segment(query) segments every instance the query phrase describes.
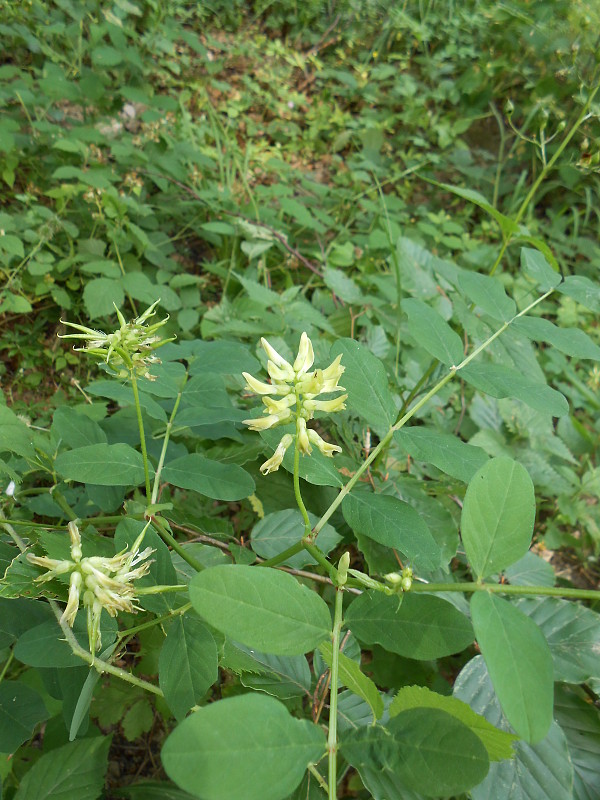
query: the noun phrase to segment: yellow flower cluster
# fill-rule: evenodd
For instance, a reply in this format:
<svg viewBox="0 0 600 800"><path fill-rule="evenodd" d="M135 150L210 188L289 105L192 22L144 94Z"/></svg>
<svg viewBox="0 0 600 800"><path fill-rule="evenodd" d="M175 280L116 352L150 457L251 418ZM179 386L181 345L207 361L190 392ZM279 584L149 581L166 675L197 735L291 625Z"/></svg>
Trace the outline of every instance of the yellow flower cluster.
<svg viewBox="0 0 600 800"><path fill-rule="evenodd" d="M106 609L110 616L115 617L119 611L134 612L139 609L134 603L136 593L132 582L148 573L151 562L146 560L154 550L149 547L139 553L139 550L146 528L142 532L129 552L122 552L110 558L97 556L83 557L79 530L75 522L69 522L68 527L71 543L71 560L58 560L43 556L27 555L29 562L48 571L36 579L37 582L45 582L59 575L70 574L68 601L60 622L66 621L72 628L80 605L80 598L87 611L87 622L90 651L99 650L101 646L100 623L102 608Z"/></svg>
<svg viewBox="0 0 600 800"><path fill-rule="evenodd" d="M330 399L316 399L318 395L343 392L338 382L344 371L340 355L324 370L318 369L311 371L314 360L313 344L304 331L301 338L297 356L292 365L286 360L262 337L261 344L268 357L267 370L272 383L260 381L248 373L243 373L248 390L262 396L266 417L243 420L250 430L261 431L296 421L296 435L288 434L283 436L273 456L261 466L261 472L265 475L278 469L288 448L294 440L301 454L310 454L314 444L324 456L332 457L335 452L341 452L341 448L324 441L316 431L307 427L307 421L313 418L315 411L330 413L345 409L346 394Z"/></svg>

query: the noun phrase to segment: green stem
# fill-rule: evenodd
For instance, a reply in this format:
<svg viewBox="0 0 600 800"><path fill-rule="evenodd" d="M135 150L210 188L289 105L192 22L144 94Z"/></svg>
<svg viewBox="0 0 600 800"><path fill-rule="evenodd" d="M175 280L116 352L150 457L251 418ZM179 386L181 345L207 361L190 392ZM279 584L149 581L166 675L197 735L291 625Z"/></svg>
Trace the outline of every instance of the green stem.
<svg viewBox="0 0 600 800"><path fill-rule="evenodd" d="M330 577L334 582L337 578L338 571L327 559L324 553L318 546L311 541L302 540L303 547L314 559L319 564L326 570Z"/></svg>
<svg viewBox="0 0 600 800"><path fill-rule="evenodd" d="M14 529L10 523L6 518L2 509L0 509L0 522L7 531L12 539L16 545L22 553L26 551L27 547L26 543L21 537Z"/></svg>
<svg viewBox="0 0 600 800"><path fill-rule="evenodd" d="M158 687L123 670L107 662L100 659L81 647L69 625L65 621L61 622L62 612L57 603L49 599L48 601L58 621L64 636L71 648L73 654L80 658L96 669L100 674L105 673L113 675L133 685L159 696L164 696L162 690Z"/></svg>
<svg viewBox="0 0 600 800"><path fill-rule="evenodd" d="M77 516L66 500L63 494L55 487L50 491L50 493L52 498L63 511L69 520L74 521L78 520Z"/></svg>
<svg viewBox="0 0 600 800"><path fill-rule="evenodd" d="M560 597L564 598L600 601L600 590L591 590L557 587L529 586L522 586L502 584L491 584L470 582L462 583L413 583L410 591L430 593L436 592L452 592L471 593L479 591L486 591L497 594Z"/></svg>
<svg viewBox="0 0 600 800"><path fill-rule="evenodd" d="M299 471L300 455L300 450L298 444L298 436L296 433L294 444L294 467L293 476L294 490L296 501L302 515L305 525L305 530L304 537L311 537L311 525L306 508L301 495Z"/></svg>
<svg viewBox="0 0 600 800"><path fill-rule="evenodd" d="M388 445L396 431L400 429L463 368L469 364L477 355L485 349L517 319L525 315L533 308L549 296L555 289L551 289L536 299L503 326L478 347L458 365L453 365L448 373L394 424L342 489L313 529L312 536L316 537L320 531L344 499L356 484L360 478L383 449Z"/></svg>
<svg viewBox="0 0 600 800"><path fill-rule="evenodd" d="M336 800L337 794L337 713L339 666L339 655L340 637L342 625L342 614L343 588L339 585L336 589L332 635L332 656L330 690L330 703L327 747L328 753L328 800Z"/></svg>
<svg viewBox="0 0 600 800"><path fill-rule="evenodd" d="M134 627L120 632L117 634L119 642L124 639L132 636L142 631L162 623L176 616L182 615L192 608L192 603L186 603L186 604L170 612Z"/></svg>
<svg viewBox="0 0 600 800"><path fill-rule="evenodd" d="M185 550L176 540L166 528L160 518L156 517L152 517L152 523L165 543L171 547L178 555L198 572L203 570L204 566Z"/></svg>
<svg viewBox="0 0 600 800"><path fill-rule="evenodd" d="M327 783L319 772L316 768L314 764L308 764L308 770L315 778L320 787L328 794L329 790Z"/></svg>
<svg viewBox="0 0 600 800"><path fill-rule="evenodd" d="M177 395L174 406L167 424L163 444L154 478L151 499L151 505L155 504L157 500L160 483L160 478L163 467L169 441L172 430L174 419L178 409L181 400L183 389L183 385L180 392ZM186 374L186 382L187 380L187 372Z"/></svg>
<svg viewBox="0 0 600 800"><path fill-rule="evenodd" d="M146 501L149 505L152 492L151 491L148 460L142 414L136 376L132 368L130 375L132 387L141 442L141 446L144 468L146 495Z"/></svg>
<svg viewBox="0 0 600 800"><path fill-rule="evenodd" d="M274 567L284 562L304 549L304 544L303 540L301 540L277 555L260 563L259 566L264 567Z"/></svg>
<svg viewBox="0 0 600 800"><path fill-rule="evenodd" d="M8 657L0 673L0 683L3 681L14 658L14 652L12 648L9 652Z"/></svg>

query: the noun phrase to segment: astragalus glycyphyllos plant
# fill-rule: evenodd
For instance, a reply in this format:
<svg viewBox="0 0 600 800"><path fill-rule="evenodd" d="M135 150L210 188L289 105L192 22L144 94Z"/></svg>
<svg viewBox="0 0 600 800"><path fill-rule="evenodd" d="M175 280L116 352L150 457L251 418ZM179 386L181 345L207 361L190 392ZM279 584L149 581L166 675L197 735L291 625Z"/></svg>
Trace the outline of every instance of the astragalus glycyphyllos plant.
<svg viewBox="0 0 600 800"><path fill-rule="evenodd" d="M23 457L53 503L56 525L27 520L28 495L16 489L1 524L14 544L0 590L0 610L8 615L17 603L22 626L0 680L0 701L34 702L29 685L6 678L14 664L56 670L86 662L66 717L71 746L82 752L87 739L80 737L90 713L104 720L102 674L129 686L134 711L144 693L161 699L154 710L171 729L161 752L165 771L181 789L204 800L281 800L323 794L334 800L350 770L372 796L440 797L468 792L476 799L503 780L499 764L524 764L530 752L540 753L542 774L552 766L544 754L546 745L566 735L552 717L566 720L563 703L582 703L569 684L592 680L597 673L592 657L600 632L596 613L565 598L599 600L600 592L519 580L523 570L541 574L530 548L535 517L535 489L526 467L505 453L490 457L480 448L442 434L432 439L425 426L406 426L458 378L497 393L499 368L472 367L507 331L528 332L536 326L532 314L562 282L549 265L536 262L539 275L554 286L519 310L489 277L505 321L464 355L459 336L437 313L415 298L404 306L413 331L421 331L420 346L444 365L435 385L400 411L382 363L355 339L335 340L324 369L315 368L314 346L307 332L301 334L296 358L288 361L264 338L269 382L257 378L259 363L245 347L227 342L162 343L146 325L149 312L102 338L79 326L89 353L115 370L113 381L94 381L86 391L119 397L124 409L102 421L67 409L56 412L50 431L32 432L16 419L10 424L37 443ZM395 467L404 447L428 452L421 457L459 477L466 487L461 500L462 569L474 580L459 580L448 570L458 543L436 527L436 516L420 494L415 505L401 495L407 481ZM184 541L179 534L203 530L195 503L244 503L260 510L263 497L270 509L251 528L249 539L199 533L199 542ZM234 461L209 458L202 428L220 419L252 451L257 479ZM504 387L560 416L568 405L557 391L523 382L503 371ZM262 398L265 412L255 418L234 404L211 364L231 373L231 385ZM351 435L356 415L377 433L368 456L359 461ZM0 720L0 739L15 749L45 716L40 707L18 736ZM155 657L141 672L126 666L133 637ZM145 376L144 352L162 344L162 363L152 362L153 381ZM273 480L295 500L297 510L269 499ZM399 664L440 664L401 679L394 677ZM263 463L250 440L265 436L270 457ZM572 781L572 764L559 768L561 786ZM440 676L458 672L453 695ZM130 431L132 421L139 437L139 452ZM39 641L53 641L52 647L40 652ZM129 404L123 428L114 428ZM579 636L571 654L563 645ZM142 716L132 730L145 730Z"/></svg>

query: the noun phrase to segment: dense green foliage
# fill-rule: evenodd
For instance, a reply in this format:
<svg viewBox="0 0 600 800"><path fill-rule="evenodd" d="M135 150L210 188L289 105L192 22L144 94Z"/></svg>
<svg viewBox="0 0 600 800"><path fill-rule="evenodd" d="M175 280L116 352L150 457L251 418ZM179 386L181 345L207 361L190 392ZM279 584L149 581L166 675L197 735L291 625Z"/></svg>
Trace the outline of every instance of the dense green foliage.
<svg viewBox="0 0 600 800"><path fill-rule="evenodd" d="M0 126L0 400L0 797L4 800L131 798L298 800L304 798L590 800L600 794L600 626L597 585L600 544L600 363L598 32L600 14L584 2L360 0L184 3L179 0L31 0L1 3ZM267 371L279 388L277 401L264 391L269 424L257 408Z"/></svg>

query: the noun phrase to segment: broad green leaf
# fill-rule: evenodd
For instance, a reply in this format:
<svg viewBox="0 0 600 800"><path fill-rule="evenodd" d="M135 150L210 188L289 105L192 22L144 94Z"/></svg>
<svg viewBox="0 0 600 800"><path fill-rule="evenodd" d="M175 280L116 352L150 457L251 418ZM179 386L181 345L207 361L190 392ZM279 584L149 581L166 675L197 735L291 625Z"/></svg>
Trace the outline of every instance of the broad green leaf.
<svg viewBox="0 0 600 800"><path fill-rule="evenodd" d="M194 407L215 407L232 408L231 400L227 392L224 379L222 375L216 373L212 374L204 371L200 374L194 375L186 384L183 390L181 401L183 406L188 405Z"/></svg>
<svg viewBox="0 0 600 800"><path fill-rule="evenodd" d="M366 592L351 603L346 614L345 623L355 636L366 644L381 644L385 649L408 658L419 660L431 660L460 652L473 642L474 635L470 620L446 600L432 595L408 593L402 597L389 596L379 592Z"/></svg>
<svg viewBox="0 0 600 800"><path fill-rule="evenodd" d="M13 753L24 742L31 738L34 729L37 724L47 719L49 716L41 696L33 689L28 686L17 681L5 680L0 683L0 752L7 753Z"/></svg>
<svg viewBox="0 0 600 800"><path fill-rule="evenodd" d="M121 407L134 406L134 396L131 387L112 380L99 380L93 382L86 387L86 392L94 396L99 396L115 400ZM143 410L152 418L167 423L167 416L165 410L151 397L143 391L139 393L140 404Z"/></svg>
<svg viewBox="0 0 600 800"><path fill-rule="evenodd" d="M158 364L152 366L150 371L153 377L153 381L146 378L138 378L138 388L142 391L154 396L164 398L176 398L179 392L187 388L186 379L186 370L183 364L176 362L167 362Z"/></svg>
<svg viewBox="0 0 600 800"><path fill-rule="evenodd" d="M55 582L43 584L33 582L41 575L41 570L29 562L26 553L21 553L13 559L7 568L0 582L0 598L31 598L43 596L48 597L58 597Z"/></svg>
<svg viewBox="0 0 600 800"><path fill-rule="evenodd" d="M305 720L295 719L279 701L265 695L249 694L218 701L203 707L187 718L169 735L162 749L162 761L168 776L181 788L204 800L284 800L299 784L308 765L319 760L325 752L325 736L321 728Z"/></svg>
<svg viewBox="0 0 600 800"><path fill-rule="evenodd" d="M188 615L176 617L171 624L161 650L159 660L159 684L164 694L167 704L177 719L182 719L193 706L200 702L210 687L218 678L218 655L215 640L206 625L192 615Z"/></svg>
<svg viewBox="0 0 600 800"><path fill-rule="evenodd" d="M535 493L533 484L526 470L521 464L506 457L490 459L474 476L467 487L461 517L461 532L467 558L476 576L482 578L500 572L521 558L529 550L535 518Z"/></svg>
<svg viewBox="0 0 600 800"><path fill-rule="evenodd" d="M59 406L54 413L51 430L56 440L74 449L97 444L107 443L107 438L105 433L99 425L84 414L76 412L71 406Z"/></svg>
<svg viewBox="0 0 600 800"><path fill-rule="evenodd" d="M299 655L313 649L331 634L331 618L327 606L317 593L298 583L290 574L272 569L239 565L219 565L197 574L190 583L190 598L196 611L212 626L226 635L256 649L278 655Z"/></svg>
<svg viewBox="0 0 600 800"><path fill-rule="evenodd" d="M113 444L99 443L74 449L60 454L56 457L55 466L58 473L66 480L71 480L82 483L89 483L104 486L135 486L144 482L144 464L142 455L127 444Z"/></svg>
<svg viewBox="0 0 600 800"><path fill-rule="evenodd" d="M511 218L503 214L481 194L474 190L466 188L454 186L444 183L438 183L432 180L431 182L443 189L452 193L476 205L486 211L499 225L505 237L517 232L519 228L518 224Z"/></svg>
<svg viewBox="0 0 600 800"><path fill-rule="evenodd" d="M131 706L124 715L121 721L121 726L124 736L129 742L133 742L143 734L150 731L154 722L154 709L147 697L142 697Z"/></svg>
<svg viewBox="0 0 600 800"><path fill-rule="evenodd" d="M267 693L282 700L294 697L304 697L310 695L311 681L311 674L307 659L304 655L296 656L276 656L248 648L243 644L226 639L221 666L226 668L240 675L240 680L244 686Z"/></svg>
<svg viewBox="0 0 600 800"><path fill-rule="evenodd" d="M129 798L129 800L192 800L193 796L176 787L169 781L149 781L143 780L119 788L119 797Z"/></svg>
<svg viewBox="0 0 600 800"><path fill-rule="evenodd" d="M565 278L562 284L558 287L558 291L572 298L582 305L597 313L600 313L600 286L595 282L583 276L577 275L573 275Z"/></svg>
<svg viewBox="0 0 600 800"><path fill-rule="evenodd" d="M388 385L388 378L383 364L366 347L351 339L344 338L336 341L329 352L332 359L342 354L341 364L345 369L341 381L349 396L350 409L357 414L379 435L384 435L395 421L396 407Z"/></svg>
<svg viewBox="0 0 600 800"><path fill-rule="evenodd" d="M12 599L0 598L0 649L4 649L14 642L21 634L38 624L53 618L53 614L47 604L26 598L18 598Z"/></svg>
<svg viewBox="0 0 600 800"><path fill-rule="evenodd" d="M368 703L372 711L374 720L379 719L384 713L384 703L375 683L362 672L359 665L341 651L338 655L339 663L339 681L348 689ZM332 664L332 643L324 642L319 646L319 650L326 664L331 668Z"/></svg>
<svg viewBox="0 0 600 800"><path fill-rule="evenodd" d="M195 340L191 342L181 343L194 359L190 366L190 374L195 375L203 373L240 374L244 371L254 374L261 369L260 363L250 351L248 347L238 342L220 341L209 342L201 340Z"/></svg>
<svg viewBox="0 0 600 800"><path fill-rule="evenodd" d="M512 322L512 329L523 334L534 341L545 341L570 357L600 361L600 347L582 330L575 328L562 328L543 318L524 316Z"/></svg>
<svg viewBox="0 0 600 800"><path fill-rule="evenodd" d="M513 368L502 365L490 364L472 364L460 370L459 375L466 381L480 391L493 397L498 398L510 397L519 399L532 408L559 417L568 414L569 408L568 402L563 395L546 384L533 381Z"/></svg>
<svg viewBox="0 0 600 800"><path fill-rule="evenodd" d="M538 800L548 798L559 800L572 800L573 770L564 735L557 724L553 723L548 734L540 743L533 745L518 740L514 745L514 755L512 759L491 764L489 773L485 780L471 791L472 800ZM509 730L509 724L503 714L490 679L482 656L476 656L463 668L455 682L454 695L470 705L475 712L484 716L493 725L503 730Z"/></svg>
<svg viewBox="0 0 600 800"><path fill-rule="evenodd" d="M415 339L419 346L424 348L427 352L442 363L450 366L459 364L463 359L463 344L459 336L443 319L435 310L422 301L414 298L409 298L402 301L402 310L408 315L410 335Z"/></svg>
<svg viewBox="0 0 600 800"><path fill-rule="evenodd" d="M0 428L1 432L0 441L0 452L12 452L25 458L34 458L35 452L32 433L22 420L8 408L0 404Z"/></svg>
<svg viewBox="0 0 600 800"><path fill-rule="evenodd" d="M268 514L255 525L251 532L252 549L262 558L268 559L281 553L301 540L304 533L304 521L299 510L295 509L288 509ZM327 524L319 532L316 543L326 555L339 543L341 537L331 525ZM295 568L302 568L316 562L307 551L303 550L282 563ZM313 528L317 523L319 518L309 512L309 519Z"/></svg>
<svg viewBox="0 0 600 800"><path fill-rule="evenodd" d="M109 316L114 314L114 304L120 309L123 304L125 297L124 292L119 280L107 278L96 278L86 282L83 292L83 300L88 314L91 320L101 317Z"/></svg>
<svg viewBox="0 0 600 800"><path fill-rule="evenodd" d="M545 292L557 286L561 283L562 277L559 271L553 269L544 256L539 250L525 247L521 249L521 267L523 272L530 278L539 285L542 292Z"/></svg>
<svg viewBox="0 0 600 800"><path fill-rule="evenodd" d="M600 678L600 614L578 603L571 602L558 598L521 598L516 603L516 607L536 623L547 641L553 658L555 680L573 684L582 683L592 678Z"/></svg>
<svg viewBox="0 0 600 800"><path fill-rule="evenodd" d="M442 555L439 547L426 524L412 506L390 495L377 494L367 491L356 491L344 499L342 506L343 515L350 527L358 534L366 536L387 547L401 551L416 569L423 571L432 571L441 566Z"/></svg>
<svg viewBox="0 0 600 800"><path fill-rule="evenodd" d="M84 738L50 751L39 758L24 776L15 795L13 800L80 800L96 800L101 794L104 786L111 736L99 736L91 738Z"/></svg>
<svg viewBox="0 0 600 800"><path fill-rule="evenodd" d="M254 492L255 484L251 476L242 468L234 464L226 464L208 459L199 454L193 453L170 462L163 469L162 478L177 487L194 490L208 497L216 499L230 501L239 500L249 496Z"/></svg>
<svg viewBox="0 0 600 800"><path fill-rule="evenodd" d="M537 625L510 603L487 592L475 592L471 600L472 619L476 637L501 706L510 723L518 735L530 743L534 744L541 741L548 733L552 720L553 696L553 668L551 652L542 633Z"/></svg>
<svg viewBox="0 0 600 800"><path fill-rule="evenodd" d="M573 800L596 800L600 795L600 771L598 767L600 760L600 716L597 709L579 688L558 685L556 689L555 700L555 717L566 737L570 759L574 767Z"/></svg>
<svg viewBox="0 0 600 800"><path fill-rule="evenodd" d="M458 283L460 288L468 298L473 303L494 319L503 322L509 322L516 314L516 305L514 300L507 295L500 280L489 276L474 272L463 271L459 274Z"/></svg>
<svg viewBox="0 0 600 800"><path fill-rule="evenodd" d="M517 737L493 726L482 716L474 712L469 705L455 698L438 694L423 686L408 686L400 690L392 702L388 710L391 718L407 709L417 707L438 708L457 718L473 731L485 746L490 760L497 761L504 759L510 759L513 755L512 743Z"/></svg>
<svg viewBox="0 0 600 800"><path fill-rule="evenodd" d="M489 761L486 750L479 738L459 720L442 710L431 708L410 708L398 714L384 727L363 727L349 733L342 741L341 749L343 756L362 774L365 769L368 776L373 770L398 776L407 788L427 797L435 797L461 794L481 782L489 770Z"/></svg>
<svg viewBox="0 0 600 800"><path fill-rule="evenodd" d="M455 436L421 426L413 426L398 430L394 435L395 439L408 454L416 461L422 461L432 464L443 472L457 479L468 483L475 472L487 462L488 456L482 448L467 444Z"/></svg>

